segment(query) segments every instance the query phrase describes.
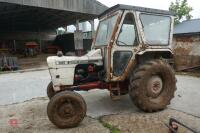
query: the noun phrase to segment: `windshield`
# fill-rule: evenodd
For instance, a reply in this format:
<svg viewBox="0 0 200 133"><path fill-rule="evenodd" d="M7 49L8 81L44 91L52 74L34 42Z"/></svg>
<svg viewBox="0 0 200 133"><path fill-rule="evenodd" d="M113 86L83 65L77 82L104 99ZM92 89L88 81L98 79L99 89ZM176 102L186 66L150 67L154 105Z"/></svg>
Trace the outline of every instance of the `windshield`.
<svg viewBox="0 0 200 133"><path fill-rule="evenodd" d="M145 37L146 40L148 44L153 45L167 45L169 43L170 23L170 17L166 16L153 15L147 14L142 14L141 13L140 18L142 22L143 29Z"/></svg>
<svg viewBox="0 0 200 133"><path fill-rule="evenodd" d="M97 35L95 46L100 46L107 45L111 37L117 18L117 15L116 15L114 16L113 16L105 20L101 21L99 25L99 29Z"/></svg>

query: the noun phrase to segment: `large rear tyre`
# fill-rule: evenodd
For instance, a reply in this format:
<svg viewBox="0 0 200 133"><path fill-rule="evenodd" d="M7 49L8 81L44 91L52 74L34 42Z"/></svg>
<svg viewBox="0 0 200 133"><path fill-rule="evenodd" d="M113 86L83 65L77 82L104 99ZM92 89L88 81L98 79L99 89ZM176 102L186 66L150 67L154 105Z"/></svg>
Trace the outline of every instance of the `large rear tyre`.
<svg viewBox="0 0 200 133"><path fill-rule="evenodd" d="M53 88L53 84L54 83L50 82L47 87L47 95L50 100L56 93Z"/></svg>
<svg viewBox="0 0 200 133"><path fill-rule="evenodd" d="M84 118L86 114L86 108L87 110L86 104L84 100L81 95L75 92L69 91L65 91L57 94L53 97L50 100L47 107L47 114L51 122L58 127L63 129L64 128L69 128L78 126L78 125Z"/></svg>
<svg viewBox="0 0 200 133"><path fill-rule="evenodd" d="M135 104L137 106L144 111L149 112L153 112L161 110L165 108L170 102L174 95L176 88L176 80L175 75L171 67L166 63L160 60L156 60L154 61L150 61L138 67L138 69L133 73L131 79L130 77L129 94L132 100Z"/></svg>

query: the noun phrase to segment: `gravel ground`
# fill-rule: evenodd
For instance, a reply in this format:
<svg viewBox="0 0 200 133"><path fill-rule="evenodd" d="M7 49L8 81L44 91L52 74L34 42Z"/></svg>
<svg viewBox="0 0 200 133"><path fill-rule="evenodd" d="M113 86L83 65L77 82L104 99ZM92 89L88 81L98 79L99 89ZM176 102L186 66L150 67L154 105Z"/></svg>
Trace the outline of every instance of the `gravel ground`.
<svg viewBox="0 0 200 133"><path fill-rule="evenodd" d="M48 100L47 98L37 98L23 103L10 105L0 106L0 125L1 123L0 129L1 133L108 133L110 132L108 128L104 127L102 123L100 122L99 118L92 118L87 116L79 126L75 128L67 129L59 129L52 124L48 119L46 113L46 108ZM120 130L121 133L166 133L169 131L163 123L168 123L170 117L176 118L182 121L187 124L191 127L200 131L199 124L200 126L200 118L178 111L170 109L167 109L160 112L154 113L135 112L129 113L122 112L118 114L113 115L101 116L100 118L103 123L111 126ZM187 131L181 128L179 130L180 133L187 133ZM10 124L9 120L15 120L16 124Z"/></svg>
<svg viewBox="0 0 200 133"><path fill-rule="evenodd" d="M168 128L163 124L165 123L169 124L169 119L171 118L175 118L180 121L192 128L198 130L196 131L200 131L200 126L199 128L200 122L200 118L189 115L185 113L169 109L167 109L165 110L160 112L154 113L135 113L123 114L104 116L102 119L102 121L107 123L117 128L123 133L166 133L168 132ZM189 131L184 128L183 129L180 125L179 129L179 133L189 133Z"/></svg>
<svg viewBox="0 0 200 133"><path fill-rule="evenodd" d="M84 121L76 128L67 129L63 130L64 129L59 129L56 127L48 120L46 112L46 108L48 100L47 98L37 98L23 103L10 105L6 106L0 106L0 124L1 124L0 128L0 132L3 133L109 133L108 129L102 126L102 124L97 120L99 119L94 119L90 117L85 117ZM12 124L10 124L10 120L14 120L18 122L12 126Z"/></svg>

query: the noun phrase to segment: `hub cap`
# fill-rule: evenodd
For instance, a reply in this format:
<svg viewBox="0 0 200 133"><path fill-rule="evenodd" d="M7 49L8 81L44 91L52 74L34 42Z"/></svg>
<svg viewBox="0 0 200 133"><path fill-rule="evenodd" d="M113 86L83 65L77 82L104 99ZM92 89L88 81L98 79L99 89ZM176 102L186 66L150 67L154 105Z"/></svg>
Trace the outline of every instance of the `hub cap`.
<svg viewBox="0 0 200 133"><path fill-rule="evenodd" d="M59 115L62 117L72 117L73 116L75 111L73 107L70 103L66 103L62 105L59 109Z"/></svg>
<svg viewBox="0 0 200 133"><path fill-rule="evenodd" d="M153 98L155 98L159 96L162 90L163 86L163 82L161 78L162 77L155 75L157 76L152 76L147 83L147 85L148 95Z"/></svg>

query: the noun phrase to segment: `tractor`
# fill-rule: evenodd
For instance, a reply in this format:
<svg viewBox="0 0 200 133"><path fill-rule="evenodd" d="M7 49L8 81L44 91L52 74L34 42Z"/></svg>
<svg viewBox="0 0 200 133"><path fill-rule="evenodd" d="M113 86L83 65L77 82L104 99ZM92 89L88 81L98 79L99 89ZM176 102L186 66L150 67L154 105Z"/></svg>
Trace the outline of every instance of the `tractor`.
<svg viewBox="0 0 200 133"><path fill-rule="evenodd" d="M174 14L169 11L119 4L108 9L99 16L99 24L90 52L82 56L65 56L61 53L56 56L47 57L48 66L51 77L51 81L47 88L47 94L50 100L47 106L47 114L50 121L59 128L69 128L78 126L85 117L87 108L86 103L81 95L76 91L88 91L92 89L106 89L109 91L111 99L115 100L119 100L122 95L128 94L135 105L145 112L155 112L165 109L173 97L176 89L176 80L172 65L173 61L172 43L174 20Z"/></svg>

